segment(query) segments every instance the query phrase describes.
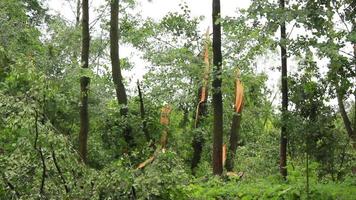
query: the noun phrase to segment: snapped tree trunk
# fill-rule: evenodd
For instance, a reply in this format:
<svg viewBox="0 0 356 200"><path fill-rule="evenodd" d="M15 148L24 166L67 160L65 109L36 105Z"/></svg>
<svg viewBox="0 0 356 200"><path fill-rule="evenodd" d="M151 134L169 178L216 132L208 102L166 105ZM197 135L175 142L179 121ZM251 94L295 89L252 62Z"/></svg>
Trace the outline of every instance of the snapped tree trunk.
<svg viewBox="0 0 356 200"><path fill-rule="evenodd" d="M234 168L234 161L238 144L239 138L239 131L241 119L241 114L236 112L233 115L230 133L230 137L229 141L230 145L228 150L228 154L225 167L228 172L232 172Z"/></svg>
<svg viewBox="0 0 356 200"><path fill-rule="evenodd" d="M221 68L222 64L221 41L221 24L219 21L221 16L220 9L220 0L213 0L212 9L213 34L213 75L212 92L213 92L212 96L213 102L212 100L213 108L213 174L217 175L221 175L223 170L222 159L223 130L223 107L221 87L222 81L222 70Z"/></svg>
<svg viewBox="0 0 356 200"><path fill-rule="evenodd" d="M198 102L195 115L194 124L194 128L196 131L199 127L203 118L203 117L207 115L207 107L206 103L208 98L208 86L210 70L209 51L209 45L210 41L209 36L209 28L206 33L205 49L204 56L205 69L204 69L202 85L198 90L198 99L197 97ZM204 138L201 132L202 131L198 131L194 134L192 143L193 151L193 157L191 163L191 169L193 174L195 174L195 169L199 163L201 159L201 156L204 142Z"/></svg>
<svg viewBox="0 0 356 200"><path fill-rule="evenodd" d="M145 111L143 97L142 92L140 87L140 83L141 82L137 81L137 85L139 97L140 105L140 112L142 123L142 130L145 136L147 141L149 142L150 140L150 136L148 132L147 126L147 122L145 116Z"/></svg>
<svg viewBox="0 0 356 200"><path fill-rule="evenodd" d="M280 42L281 50L281 67L282 75L281 73L282 90L281 88L282 96L282 124L281 128L280 147L280 173L285 180L287 176L287 167L286 169L287 161L287 134L286 117L288 109L288 96L287 75L287 60L286 39L286 28L285 23L282 19L282 21L280 26L281 30L280 34L281 38ZM285 2L284 0L280 0L280 4L279 7L284 10L285 8Z"/></svg>
<svg viewBox="0 0 356 200"><path fill-rule="evenodd" d="M191 169L193 174L195 174L195 169L198 165L201 159L202 149L203 149L204 139L201 133L199 132L198 132L194 135L192 143L193 151L193 155L191 163ZM201 101L202 93L205 87L200 87L198 91L198 103L195 118L194 127L195 129L199 128L199 127L201 123L201 119L207 114L206 107L207 94L203 101L202 99Z"/></svg>
<svg viewBox="0 0 356 200"><path fill-rule="evenodd" d="M84 76L80 80L81 90L80 99L81 97L80 114L80 123L79 146L79 152L82 159L85 164L87 161L87 144L89 128L88 104L88 95L90 79ZM88 0L83 0L82 5L82 45L81 60L82 68L88 69L89 65L89 49L90 45L89 24L89 13Z"/></svg>
<svg viewBox="0 0 356 200"><path fill-rule="evenodd" d="M127 98L125 87L123 83L123 78L121 72L119 57L119 34L118 30L119 0L111 0L111 9L110 32L110 52L112 68L112 75L116 93L118 103L120 107L120 116L127 118L128 115ZM126 121L124 128L124 137L126 142L129 146L133 145L133 139L131 135L131 128Z"/></svg>
<svg viewBox="0 0 356 200"><path fill-rule="evenodd" d="M163 127L163 129L160 140L161 148L161 149L165 149L167 148L168 140L168 128L170 121L169 116L172 110L171 106L169 105L165 105L161 110L160 122Z"/></svg>
<svg viewBox="0 0 356 200"><path fill-rule="evenodd" d="M234 161L238 144L239 138L239 134L241 118L242 111L243 107L244 95L244 90L243 86L240 81L240 72L238 68L236 72L235 91L235 96L234 111L233 115L231 128L230 132L230 136L228 153L225 168L226 168L228 172L232 172L234 167Z"/></svg>

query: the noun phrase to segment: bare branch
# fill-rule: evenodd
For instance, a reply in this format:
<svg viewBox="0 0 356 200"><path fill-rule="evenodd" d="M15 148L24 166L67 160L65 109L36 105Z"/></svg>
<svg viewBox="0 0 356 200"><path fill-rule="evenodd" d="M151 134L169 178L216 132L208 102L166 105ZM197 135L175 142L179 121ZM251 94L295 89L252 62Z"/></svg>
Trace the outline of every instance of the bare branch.
<svg viewBox="0 0 356 200"><path fill-rule="evenodd" d="M64 185L64 186L66 193L69 193L70 191L69 187L68 187L65 179L58 163L56 157L55 151L53 149L52 152L52 156L54 163L55 166L57 170Z"/></svg>

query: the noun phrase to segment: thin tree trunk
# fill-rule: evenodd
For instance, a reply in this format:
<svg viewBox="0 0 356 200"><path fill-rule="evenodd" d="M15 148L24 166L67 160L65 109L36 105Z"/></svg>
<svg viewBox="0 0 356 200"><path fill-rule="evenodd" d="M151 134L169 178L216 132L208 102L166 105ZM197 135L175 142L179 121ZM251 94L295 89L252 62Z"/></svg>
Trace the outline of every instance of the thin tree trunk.
<svg viewBox="0 0 356 200"><path fill-rule="evenodd" d="M353 148L356 149L356 87L354 90L354 120L353 133L352 131L353 135ZM356 72L356 41L353 45L354 55L353 59L354 69ZM353 29L355 33L356 31L356 24L353 24ZM355 170L356 172L356 168L355 166Z"/></svg>
<svg viewBox="0 0 356 200"><path fill-rule="evenodd" d="M160 140L161 148L161 149L165 149L167 148L168 140L168 128L170 121L169 116L172 109L170 106L171 105L164 105L166 106L162 107L161 112L160 122L163 127L163 129Z"/></svg>
<svg viewBox="0 0 356 200"><path fill-rule="evenodd" d="M354 118L353 135L353 140L352 138L353 144L353 149L356 150L356 87L354 90ZM353 45L354 55L353 59L354 69L356 72L356 41ZM352 169L352 173L355 174L356 174L356 166L353 166ZM353 30L355 33L356 29L356 23L354 23L353 26Z"/></svg>
<svg viewBox="0 0 356 200"><path fill-rule="evenodd" d="M287 175L287 167L286 169L287 161L287 132L286 117L288 109L288 96L287 75L287 60L286 39L286 30L285 23L283 20L280 26L281 26L281 53L282 75L282 108L282 124L281 128L280 149L280 172L284 179L286 179ZM285 2L284 0L280 0L280 8L284 10L285 6Z"/></svg>
<svg viewBox="0 0 356 200"><path fill-rule="evenodd" d="M123 83L123 78L121 72L119 57L119 37L118 26L119 4L119 0L111 0L111 9L110 32L110 52L112 68L112 75L116 93L118 103L121 107L120 108L120 116L127 118L128 114L127 99L126 91L125 87ZM131 135L131 127L125 122L124 133L124 137L127 144L131 146L133 143L133 139Z"/></svg>
<svg viewBox="0 0 356 200"><path fill-rule="evenodd" d="M207 29L206 34L205 48L204 57L205 69L204 69L202 85L198 90L197 102L198 102L196 111L195 115L194 124L195 131L199 127L203 118L203 117L207 115L207 104L206 104L208 97L208 86L210 71L209 48L210 39L209 36L209 29ZM201 159L202 150L204 145L205 139L202 134L201 131L198 131L194 134L192 143L193 151L193 155L191 163L191 166L192 174L195 175L195 169L198 165Z"/></svg>
<svg viewBox="0 0 356 200"><path fill-rule="evenodd" d="M214 116L213 121L213 174L217 175L221 175L223 171L222 158L223 132L223 105L221 88L222 80L221 75L222 77L222 70L221 68L222 64L221 41L221 24L219 21L221 16L220 9L220 0L213 0L212 10L213 32L213 81L212 85L213 95L212 93L213 101L213 110Z"/></svg>
<svg viewBox="0 0 356 200"><path fill-rule="evenodd" d="M235 112L233 115L231 128L230 133L230 138L229 142L230 144L228 152L228 154L226 162L226 170L230 172L233 171L234 167L234 161L238 144L239 138L239 133L241 118L241 113Z"/></svg>
<svg viewBox="0 0 356 200"><path fill-rule="evenodd" d="M144 105L142 92L140 87L140 83L141 82L137 81L137 86L139 95L140 107L140 111L142 123L142 131L143 131L147 141L149 142L150 140L150 136L148 132L147 126L147 122L145 116L145 110Z"/></svg>
<svg viewBox="0 0 356 200"><path fill-rule="evenodd" d="M199 132L194 135L192 143L193 151L193 155L191 163L191 169L193 174L195 174L195 169L198 165L201 159L202 149L203 149L204 139L202 135ZM200 126L201 122L201 120L206 114L206 106L207 94L205 95L205 99L203 100L201 100L201 98L204 87L200 87L198 91L198 102L197 109L195 117L194 128L196 129Z"/></svg>
<svg viewBox="0 0 356 200"><path fill-rule="evenodd" d="M80 113L80 123L79 146L79 152L82 159L85 164L87 161L87 144L89 128L88 104L88 93L90 80L89 77L82 76L80 80L81 89L81 93L80 98L81 98ZM82 68L88 69L89 65L89 49L90 45L89 24L89 11L88 0L83 0L82 5L82 51L81 58Z"/></svg>
<svg viewBox="0 0 356 200"><path fill-rule="evenodd" d="M226 166L225 166L228 172L232 172L234 167L234 161L238 144L241 118L242 111L243 107L244 95L244 90L243 86L240 81L240 72L238 68L236 71L235 92L234 112L233 114L232 123L231 127L230 134L229 148L226 162Z"/></svg>
<svg viewBox="0 0 356 200"><path fill-rule="evenodd" d="M40 146L37 150L38 150L41 160L42 166L42 173L41 182L40 189L39 193L42 195L44 194L45 184L45 180L47 175L47 171L46 167L45 158L43 154L42 149Z"/></svg>
<svg viewBox="0 0 356 200"><path fill-rule="evenodd" d="M76 21L75 26L78 27L80 22L80 15L81 11L80 13L81 4L81 0L77 0L77 4L76 17Z"/></svg>
<svg viewBox="0 0 356 200"><path fill-rule="evenodd" d="M182 128L186 127L186 126L189 121L189 111L187 107L183 106L181 107L183 108L181 108L183 112L183 118L180 123L180 127Z"/></svg>
<svg viewBox="0 0 356 200"><path fill-rule="evenodd" d="M347 114L343 101L343 95L339 92L341 91L337 91L337 97L338 105L340 112L341 115L344 123L345 128L349 137L350 137L353 144L353 148L356 149L356 135L355 130L352 129L352 125L350 120Z"/></svg>

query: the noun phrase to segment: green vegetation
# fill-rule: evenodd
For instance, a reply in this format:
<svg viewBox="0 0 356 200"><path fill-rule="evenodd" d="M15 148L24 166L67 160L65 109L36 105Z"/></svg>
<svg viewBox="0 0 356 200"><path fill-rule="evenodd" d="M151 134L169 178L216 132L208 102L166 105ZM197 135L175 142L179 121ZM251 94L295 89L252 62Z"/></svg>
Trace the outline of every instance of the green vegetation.
<svg viewBox="0 0 356 200"><path fill-rule="evenodd" d="M214 10L206 16L197 17L192 15L188 3L181 3L180 8L158 20L141 16L138 11L140 0L102 0L102 6L93 8L88 0L68 0L63 2L70 3L76 16L72 22L59 15L52 15L45 6L45 0L0 0L0 199L178 199L312 199L351 200L356 199L356 20L356 3L352 0L289 0L253 0L247 9L241 9L231 16L220 15L220 0L212 0ZM125 76L125 72L142 71L144 66L137 66L132 57L123 57L120 53L129 49L136 51L147 71L140 82ZM200 30L204 17L214 19L213 31ZM271 86L271 77L276 71L280 79Z"/></svg>

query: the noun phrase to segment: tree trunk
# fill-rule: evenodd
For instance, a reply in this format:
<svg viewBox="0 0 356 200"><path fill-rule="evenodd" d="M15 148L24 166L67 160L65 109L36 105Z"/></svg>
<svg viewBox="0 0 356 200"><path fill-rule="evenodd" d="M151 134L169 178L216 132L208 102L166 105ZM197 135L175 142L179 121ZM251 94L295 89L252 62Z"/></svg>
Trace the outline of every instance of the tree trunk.
<svg viewBox="0 0 356 200"><path fill-rule="evenodd" d="M161 149L165 149L167 148L168 140L168 128L170 121L169 116L172 109L170 105L164 105L166 106L162 107L161 112L160 122L163 127L163 129L160 140L161 148Z"/></svg>
<svg viewBox="0 0 356 200"><path fill-rule="evenodd" d="M222 80L221 75L222 77L222 70L221 68L222 64L221 41L221 23L219 22L221 14L220 11L220 0L213 0L212 10L213 32L213 80L212 87L213 93L212 95L213 99L212 104L213 102L213 110L214 116L213 121L213 174L217 175L221 175L223 170L222 159L223 130L223 106L221 88Z"/></svg>
<svg viewBox="0 0 356 200"><path fill-rule="evenodd" d="M145 110L144 105L142 92L140 87L140 83L141 82L137 81L137 86L139 95L140 107L140 111L142 123L142 131L143 131L147 141L149 142L150 140L150 136L148 132L147 126L147 122L145 116Z"/></svg>
<svg viewBox="0 0 356 200"><path fill-rule="evenodd" d="M203 118L203 117L207 115L207 104L206 104L208 97L208 85L210 73L209 47L210 40L209 31L209 27L206 32L205 50L204 54L204 58L205 68L203 74L203 78L202 85L198 90L197 102L198 102L196 111L195 115L194 124L195 131L199 127ZM193 149L193 156L192 160L191 165L192 174L195 175L195 169L199 163L201 159L202 150L204 145L205 139L202 134L201 131L196 131L193 137L192 145Z"/></svg>
<svg viewBox="0 0 356 200"><path fill-rule="evenodd" d="M77 0L77 4L76 15L76 21L75 26L78 27L80 22L80 13L81 15L80 9L81 11L80 7L81 9L81 0Z"/></svg>
<svg viewBox="0 0 356 200"><path fill-rule="evenodd" d="M119 57L119 43L118 45L119 39L118 25L119 5L119 0L111 0L111 9L110 32L110 52L112 68L112 75L116 93L118 103L121 107L120 108L120 116L127 118L128 115L127 98L125 87L123 83L123 80L121 72ZM129 146L133 143L133 139L131 135L131 127L125 122L124 133L124 137L126 142Z"/></svg>
<svg viewBox="0 0 356 200"><path fill-rule="evenodd" d="M337 91L337 97L338 105L344 124L346 130L348 135L351 139L353 144L353 148L356 149L356 135L355 130L352 129L352 124L347 114L343 101L343 96L340 91Z"/></svg>
<svg viewBox="0 0 356 200"><path fill-rule="evenodd" d="M239 138L239 133L241 118L241 113L235 112L233 115L231 128L230 133L230 138L229 142L230 144L228 152L228 154L226 162L226 167L225 165L226 170L230 172L233 171L234 167L234 161L238 144Z"/></svg>
<svg viewBox="0 0 356 200"><path fill-rule="evenodd" d="M226 166L225 166L228 172L232 172L234 167L234 161L238 144L239 136L240 125L244 99L244 90L243 86L240 81L240 72L238 68L236 71L235 92L234 112L233 114L232 123L231 127L230 134L229 148L226 162Z"/></svg>
<svg viewBox="0 0 356 200"><path fill-rule="evenodd" d="M281 78L282 84L282 124L281 128L280 149L280 172L284 179L286 179L287 175L287 167L286 169L287 161L287 136L286 117L288 110L288 96L287 75L287 61L286 40L286 30L285 23L283 20L280 26L281 28L281 45L280 43L281 49L281 54L282 74ZM284 10L285 6L285 2L284 0L280 0L280 8Z"/></svg>
<svg viewBox="0 0 356 200"><path fill-rule="evenodd" d="M81 97L80 114L80 123L79 146L79 152L82 159L85 164L87 161L87 144L89 128L88 104L88 95L90 79L84 76L80 78L81 92L80 99ZM90 45L89 24L89 13L88 0L83 0L82 5L82 49L81 58L82 68L88 69L89 65L89 49Z"/></svg>
<svg viewBox="0 0 356 200"><path fill-rule="evenodd" d="M193 155L191 163L191 169L193 174L195 174L195 169L198 165L201 159L202 149L203 149L204 139L201 133L200 134L199 132L194 135L192 143L193 151ZM206 108L207 94L205 95L205 99L203 100L201 100L202 94L204 87L200 87L198 91L198 102L197 109L195 117L194 128L196 129L200 126L201 120L206 114L207 113Z"/></svg>

